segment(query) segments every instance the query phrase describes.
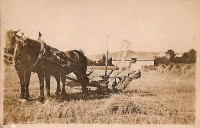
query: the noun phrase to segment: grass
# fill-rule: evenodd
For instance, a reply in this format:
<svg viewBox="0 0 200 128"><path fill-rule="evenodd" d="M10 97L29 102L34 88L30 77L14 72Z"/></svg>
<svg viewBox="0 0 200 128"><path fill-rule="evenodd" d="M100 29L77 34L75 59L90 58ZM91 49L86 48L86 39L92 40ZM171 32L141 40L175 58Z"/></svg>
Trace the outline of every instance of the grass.
<svg viewBox="0 0 200 128"><path fill-rule="evenodd" d="M56 99L54 93L56 89L56 83L54 79L51 79L51 97L43 103L40 103L36 100L39 96L39 82L36 74L32 74L30 85L30 95L34 100L29 102L21 103L19 100L20 88L19 79L14 68L11 66L7 66L5 70L4 100L3 111L3 118L4 116L3 124L13 124L11 123L19 124L23 123L34 124L63 124L67 123L84 124L195 124L195 79L193 78L178 77L167 75L162 75L154 71L144 72L141 78L131 82L124 93L106 93L103 95L92 91L88 96L84 97L80 94L80 91L66 86L67 90L68 100L61 101ZM104 74L104 70L95 70L95 73L100 74ZM125 71L119 75L126 75ZM113 74L116 74L116 70Z"/></svg>

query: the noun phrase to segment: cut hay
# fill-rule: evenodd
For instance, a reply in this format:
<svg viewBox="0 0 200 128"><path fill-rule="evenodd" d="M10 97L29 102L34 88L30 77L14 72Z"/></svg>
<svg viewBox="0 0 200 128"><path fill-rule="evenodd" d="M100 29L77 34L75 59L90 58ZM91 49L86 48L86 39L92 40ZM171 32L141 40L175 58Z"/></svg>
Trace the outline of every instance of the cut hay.
<svg viewBox="0 0 200 128"><path fill-rule="evenodd" d="M165 70L164 68L164 73L168 73L169 74L172 69L174 65L172 64L168 64L170 65L166 66Z"/></svg>
<svg viewBox="0 0 200 128"><path fill-rule="evenodd" d="M188 76L193 77L195 77L196 72L195 74L196 70L196 66L194 64L194 67L193 65L188 73Z"/></svg>
<svg viewBox="0 0 200 128"><path fill-rule="evenodd" d="M194 77L195 77L196 66L192 64L187 64L189 65L185 65L184 68L183 66L181 72L181 76Z"/></svg>
<svg viewBox="0 0 200 128"><path fill-rule="evenodd" d="M175 75L179 75L177 76L181 75L181 69L182 69L180 65L176 65L171 69L170 74Z"/></svg>
<svg viewBox="0 0 200 128"><path fill-rule="evenodd" d="M192 65L188 64L190 65L186 65L182 68L181 73L182 76L188 76L191 71Z"/></svg>
<svg viewBox="0 0 200 128"><path fill-rule="evenodd" d="M179 76L191 77L195 77L195 71L196 67L195 64L185 64L187 65L183 64L179 64L179 65L177 64L170 64L167 66L163 64L162 64L158 66L157 71L158 72L164 74L169 74ZM183 68L181 65L184 65Z"/></svg>
<svg viewBox="0 0 200 128"><path fill-rule="evenodd" d="M157 69L158 72L160 73L164 73L164 71L166 67L166 65L164 64L163 64L159 65L159 67Z"/></svg>

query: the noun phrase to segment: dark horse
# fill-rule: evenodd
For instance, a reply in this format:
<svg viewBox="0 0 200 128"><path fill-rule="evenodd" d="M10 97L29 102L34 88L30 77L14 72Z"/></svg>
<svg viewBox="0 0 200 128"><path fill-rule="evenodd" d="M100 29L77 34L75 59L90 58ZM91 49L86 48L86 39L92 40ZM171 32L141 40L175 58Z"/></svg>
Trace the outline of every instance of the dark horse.
<svg viewBox="0 0 200 128"><path fill-rule="evenodd" d="M47 96L50 96L50 75L54 76L56 79L57 83L57 87L56 94L60 93L60 91L63 97L64 94L65 96L65 83L66 75L72 72L76 75L79 82L81 83L82 87L82 92L85 93L87 92L87 87L88 81L89 81L86 73L87 65L87 59L81 52L76 50L70 51L64 52L66 53L60 52L56 49L46 45L42 48L42 43L28 38L22 38L16 37L16 40L14 48L14 57L13 62L15 66L18 75L20 79L21 89L21 93L20 98L27 99L29 99L29 87L31 72L36 72L38 76L40 84L40 96L39 101L43 101L44 99L44 79L45 77L46 84ZM62 88L62 92L61 92L60 85L60 77L63 85Z"/></svg>

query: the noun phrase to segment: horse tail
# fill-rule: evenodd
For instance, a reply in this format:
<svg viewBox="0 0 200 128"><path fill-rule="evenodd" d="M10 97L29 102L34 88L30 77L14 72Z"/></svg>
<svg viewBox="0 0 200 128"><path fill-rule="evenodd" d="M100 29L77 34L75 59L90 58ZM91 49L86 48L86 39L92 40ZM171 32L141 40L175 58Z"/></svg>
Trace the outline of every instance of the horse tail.
<svg viewBox="0 0 200 128"><path fill-rule="evenodd" d="M87 58L84 54L83 51L76 50L72 50L77 54L78 54L79 58L78 56L79 60L81 57L83 60L87 60Z"/></svg>
<svg viewBox="0 0 200 128"><path fill-rule="evenodd" d="M82 69L82 74L83 72L86 73L87 65L87 58L82 52L77 50L74 50L72 51L78 55L78 60L79 64L78 65L79 69ZM84 70L83 71L83 69L84 69Z"/></svg>
<svg viewBox="0 0 200 128"><path fill-rule="evenodd" d="M79 64L80 60L80 56L77 52L73 51L73 53L77 55L77 61Z"/></svg>

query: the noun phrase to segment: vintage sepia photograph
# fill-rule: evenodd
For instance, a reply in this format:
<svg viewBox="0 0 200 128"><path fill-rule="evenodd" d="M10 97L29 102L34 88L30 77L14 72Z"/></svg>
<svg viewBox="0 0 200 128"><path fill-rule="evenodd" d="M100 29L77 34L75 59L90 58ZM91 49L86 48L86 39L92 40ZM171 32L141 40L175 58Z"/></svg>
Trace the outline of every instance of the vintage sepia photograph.
<svg viewBox="0 0 200 128"><path fill-rule="evenodd" d="M70 126L89 127L112 127L155 126L186 126L190 127L200 126L198 106L199 106L198 83L199 65L197 65L200 40L200 0L1 0L1 71L1 76L0 97L1 103L0 118L1 120L0 127L16 128L27 127L66 127Z"/></svg>

